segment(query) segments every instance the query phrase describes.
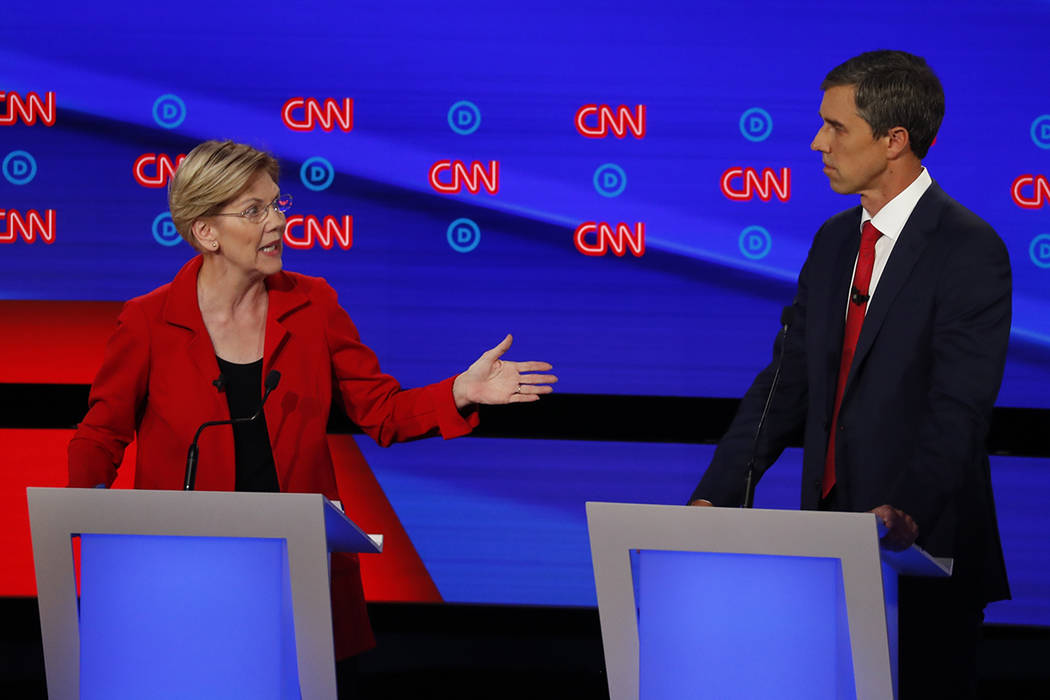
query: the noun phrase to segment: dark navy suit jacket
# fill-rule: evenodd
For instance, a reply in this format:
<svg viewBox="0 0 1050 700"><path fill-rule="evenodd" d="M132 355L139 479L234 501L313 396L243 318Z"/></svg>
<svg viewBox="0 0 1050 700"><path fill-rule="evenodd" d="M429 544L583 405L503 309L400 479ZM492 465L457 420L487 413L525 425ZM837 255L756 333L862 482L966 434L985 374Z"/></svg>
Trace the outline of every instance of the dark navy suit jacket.
<svg viewBox="0 0 1050 700"><path fill-rule="evenodd" d="M977 604L1010 597L994 508L985 442L1004 367L1011 317L1011 277L1007 249L991 227L932 184L918 202L893 249L869 305L845 389L838 425L831 426L848 291L860 240L860 206L831 217L818 231L799 277L793 324L777 338L775 352L785 348L781 381L764 429L755 466L759 474L776 460L792 436L804 428L804 463L801 488L801 508L817 509L830 428L836 430L837 499L844 510L862 512L887 503L910 514L919 526L918 544L936 556L955 557L955 578ZM772 362L755 380L691 499L704 498L717 505L739 505L743 500L744 471L774 370Z"/></svg>

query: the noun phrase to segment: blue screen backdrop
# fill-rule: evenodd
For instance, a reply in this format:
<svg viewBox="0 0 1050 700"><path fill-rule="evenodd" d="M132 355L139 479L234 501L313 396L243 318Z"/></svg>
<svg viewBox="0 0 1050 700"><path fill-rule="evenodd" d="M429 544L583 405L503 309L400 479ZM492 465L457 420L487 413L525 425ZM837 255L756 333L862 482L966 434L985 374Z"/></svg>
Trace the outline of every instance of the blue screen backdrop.
<svg viewBox="0 0 1050 700"><path fill-rule="evenodd" d="M165 221L166 194L155 158L135 173L137 160L151 153L174 159L205 138L232 138L270 150L282 161L282 189L296 197L292 214L308 217L286 234L285 266L329 281L384 367L408 386L428 383L460 370L509 331L515 333L514 359L549 359L561 377L559 391L595 394L738 397L768 358L781 307L788 303L813 234L827 217L858 202L832 193L809 144L818 127L819 83L828 69L864 49L898 48L924 55L945 84L948 114L926 164L936 182L995 227L1011 251L1015 294L1011 349L999 405L1050 409L1050 218L1050 79L1037 67L1050 65L1050 2L883 2L879 10L837 2L491 3L189 2L176 3L8 3L0 33L0 159L0 211L0 299L125 300L168 281L192 253ZM484 480L460 475L451 461L417 475L407 462L427 462L435 446L401 446L386 454L362 445L445 597L450 600L581 605L594 604L586 552L580 550L584 499L681 503L696 482L710 448L638 444L625 451L647 467L626 477L623 444L478 441L463 442L463 460L486 468ZM1024 533L1043 509L1023 499L1050 493L1046 461L1000 459L996 464L1003 533ZM990 619L1050 624L1050 592L1042 551L1010 565L1016 588L1037 603ZM442 193L430 181L434 164L447 160L498 166L498 191ZM601 237L576 235L586 222L644 226L644 253L584 255ZM624 107L644 128L592 139L578 129L577 112L586 105ZM463 498L462 521L480 517L492 504L490 486L515 504L505 540L437 510ZM14 219L50 211L56 224L29 243ZM494 568L507 547L522 547L519 563L504 580ZM42 101L34 124L16 109L32 92ZM556 465L544 492L535 481L534 461ZM781 506L796 507L797 482L787 481ZM586 130L602 126L600 109L581 119ZM352 216L352 228L324 229L325 216L342 223ZM324 124L315 117L335 114L353 122ZM55 104L53 125L45 120L48 94ZM438 183L448 184L455 171L437 170Z"/></svg>

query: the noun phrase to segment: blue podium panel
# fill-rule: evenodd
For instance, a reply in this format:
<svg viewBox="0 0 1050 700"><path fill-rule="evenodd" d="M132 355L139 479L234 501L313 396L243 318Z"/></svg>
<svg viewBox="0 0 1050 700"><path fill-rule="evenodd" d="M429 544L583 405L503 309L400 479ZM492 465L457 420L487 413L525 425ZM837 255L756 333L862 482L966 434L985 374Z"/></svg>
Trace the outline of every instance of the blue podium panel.
<svg viewBox="0 0 1050 700"><path fill-rule="evenodd" d="M765 698L818 700L856 697L840 560L829 558L644 550L632 554L638 616L639 647L639 688L641 700L694 697L715 698Z"/></svg>
<svg viewBox="0 0 1050 700"><path fill-rule="evenodd" d="M80 697L84 700L219 698L247 697L280 700L300 699L286 540L278 539L121 535L83 535L81 544L80 599Z"/></svg>

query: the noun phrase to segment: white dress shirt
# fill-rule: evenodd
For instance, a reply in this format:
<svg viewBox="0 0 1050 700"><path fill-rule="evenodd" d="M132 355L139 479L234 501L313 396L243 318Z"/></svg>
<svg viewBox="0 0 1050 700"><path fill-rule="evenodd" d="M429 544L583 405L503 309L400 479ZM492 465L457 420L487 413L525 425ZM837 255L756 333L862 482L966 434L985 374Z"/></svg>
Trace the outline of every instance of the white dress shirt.
<svg viewBox="0 0 1050 700"><path fill-rule="evenodd" d="M870 308L881 275L884 270L893 248L917 203L932 183L932 179L925 166L913 182L885 205L873 218L866 209L862 209L860 225L862 231L865 222L870 220L875 228L882 234L875 244L875 256L872 275L868 290L869 301L865 309ZM850 300L848 294L845 303L848 314ZM856 261L854 267L854 275L856 270Z"/></svg>

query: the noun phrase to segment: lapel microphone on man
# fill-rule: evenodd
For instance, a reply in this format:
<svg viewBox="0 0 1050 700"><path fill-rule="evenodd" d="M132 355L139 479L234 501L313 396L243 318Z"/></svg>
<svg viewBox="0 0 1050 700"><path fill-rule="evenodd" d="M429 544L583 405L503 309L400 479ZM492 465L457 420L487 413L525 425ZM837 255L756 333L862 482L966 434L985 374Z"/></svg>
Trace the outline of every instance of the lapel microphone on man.
<svg viewBox="0 0 1050 700"><path fill-rule="evenodd" d="M786 348L788 332L795 315L795 308L792 304L784 308L781 315L782 333L781 343L774 375L771 384L761 416L756 428L752 450L746 469L744 502L741 507L746 508L752 508L755 490L754 473L755 462L757 455L761 433L768 413L770 409L773 397L779 382L782 364Z"/></svg>
<svg viewBox="0 0 1050 700"><path fill-rule="evenodd" d="M237 418L228 420L204 422L197 430L188 451L184 485L184 490L189 491L194 489L196 470L198 459L198 440L203 430L208 427L222 425L229 425L253 422L262 415L264 405L271 392L277 387L281 376L278 370L270 370L265 379L265 392L259 407L255 414L247 418ZM214 383L221 392L224 388L219 385L221 378Z"/></svg>

